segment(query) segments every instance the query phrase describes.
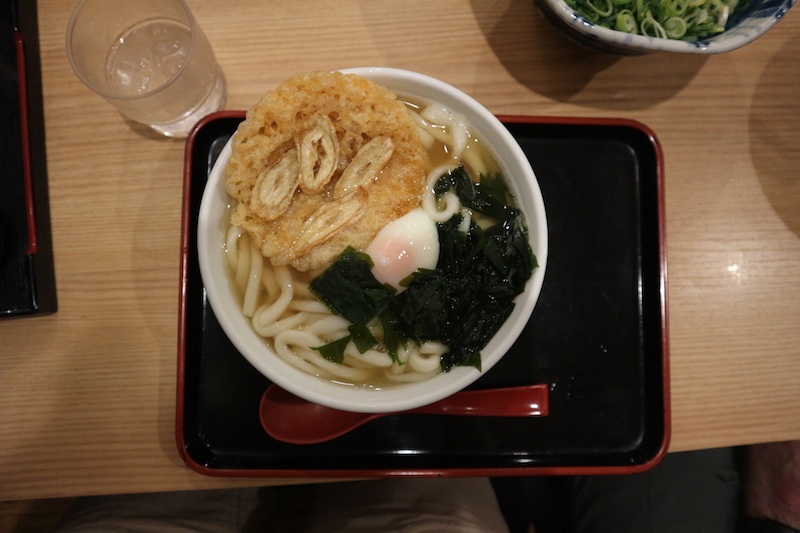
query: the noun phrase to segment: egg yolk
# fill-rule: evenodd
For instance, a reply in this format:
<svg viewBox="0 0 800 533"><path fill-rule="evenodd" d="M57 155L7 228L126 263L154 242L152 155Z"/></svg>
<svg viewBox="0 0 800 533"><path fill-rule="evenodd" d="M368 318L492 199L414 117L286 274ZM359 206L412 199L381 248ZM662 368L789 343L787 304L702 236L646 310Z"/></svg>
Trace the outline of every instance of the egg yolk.
<svg viewBox="0 0 800 533"><path fill-rule="evenodd" d="M439 251L438 233L434 222L420 209L415 209L402 217L386 225L376 236L365 251L370 257L374 264L372 271L377 280L390 285L401 291L400 282L419 268L434 269L438 261Z"/></svg>

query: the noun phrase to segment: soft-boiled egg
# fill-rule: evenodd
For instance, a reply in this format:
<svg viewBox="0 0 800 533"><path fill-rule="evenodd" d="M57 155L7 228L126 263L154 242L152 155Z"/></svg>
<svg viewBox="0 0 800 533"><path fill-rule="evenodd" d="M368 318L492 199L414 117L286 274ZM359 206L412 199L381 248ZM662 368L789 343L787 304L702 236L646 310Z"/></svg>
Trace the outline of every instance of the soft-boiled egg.
<svg viewBox="0 0 800 533"><path fill-rule="evenodd" d="M438 261L439 253L438 233L435 222L421 209L416 209L391 222L381 229L365 251L370 257L374 264L372 271L377 280L401 290L400 282L419 268L434 269Z"/></svg>

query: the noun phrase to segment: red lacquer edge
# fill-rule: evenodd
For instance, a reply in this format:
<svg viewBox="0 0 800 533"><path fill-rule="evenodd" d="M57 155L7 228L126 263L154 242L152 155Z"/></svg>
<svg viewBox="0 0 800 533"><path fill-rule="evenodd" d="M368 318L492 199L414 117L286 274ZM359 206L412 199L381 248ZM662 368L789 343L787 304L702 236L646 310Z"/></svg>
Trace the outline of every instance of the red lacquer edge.
<svg viewBox="0 0 800 533"><path fill-rule="evenodd" d="M193 149L197 135L207 123L224 118L244 118L244 111L221 111L210 114L199 121L190 133L185 143L184 156L184 172L182 198L179 277L178 357L177 362L176 403L176 422L175 427L178 450L185 463L194 470L207 475L212 475L204 470L211 470L196 463L187 452L183 429L183 423L185 410L184 397L186 385L185 378L186 363L185 359L187 330L186 325L188 286L189 240L191 221L191 186L193 170L192 161Z"/></svg>
<svg viewBox="0 0 800 533"><path fill-rule="evenodd" d="M33 188L33 181L30 158L30 147L28 113L26 61L24 36L18 31L13 32L15 42L17 66L19 102L21 146L22 152L24 188L26 200L26 220L28 228L28 242L27 255L33 255L37 253L38 245Z"/></svg>
<svg viewBox="0 0 800 533"><path fill-rule="evenodd" d="M178 333L178 353L176 375L176 403L175 434L178 451L185 463L194 469L193 462L186 452L185 440L183 432L185 381L186 325L189 249L191 194L192 150L198 127L206 121L202 119L192 131L186 141L184 153L184 174L182 194L182 202L180 243L179 276Z"/></svg>
<svg viewBox="0 0 800 533"><path fill-rule="evenodd" d="M671 435L671 413L669 367L668 301L667 253L665 229L664 167L662 147L655 134L649 127L635 120L616 118L597 118L497 115L500 120L507 123L527 123L625 126L640 130L648 136L656 153L659 230L662 349L662 383L664 394L664 436L660 448L654 457L644 463L631 466L521 467L492 468L361 470L356 471L335 469L317 470L291 470L217 469L206 467L196 462L186 450L183 428L185 378L185 357L188 260L191 202L192 150L197 133L207 122L222 118L244 118L244 111L223 111L211 115L200 121L186 141L181 240L177 393L176 404L176 438L179 453L188 467L198 473L212 477L268 478L312 478L329 479L385 477L472 477L485 476L492 477L546 475L598 475L629 474L647 471L657 465L668 452Z"/></svg>

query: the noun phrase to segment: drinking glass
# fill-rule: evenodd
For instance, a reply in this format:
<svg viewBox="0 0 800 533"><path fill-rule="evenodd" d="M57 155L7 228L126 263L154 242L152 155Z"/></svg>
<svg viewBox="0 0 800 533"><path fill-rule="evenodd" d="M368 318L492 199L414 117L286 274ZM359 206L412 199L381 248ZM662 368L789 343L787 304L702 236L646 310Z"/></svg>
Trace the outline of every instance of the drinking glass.
<svg viewBox="0 0 800 533"><path fill-rule="evenodd" d="M226 95L225 79L207 39L184 0L81 0L72 13L66 33L66 51L73 69L82 82L110 103L123 115L136 122L142 123L169 137L185 137L202 117L223 107Z"/></svg>

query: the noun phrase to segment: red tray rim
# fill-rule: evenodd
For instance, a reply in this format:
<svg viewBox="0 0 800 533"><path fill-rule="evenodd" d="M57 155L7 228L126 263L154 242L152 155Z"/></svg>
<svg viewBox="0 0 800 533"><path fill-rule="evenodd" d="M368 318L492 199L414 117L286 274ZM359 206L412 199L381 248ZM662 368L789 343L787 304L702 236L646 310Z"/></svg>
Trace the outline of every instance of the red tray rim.
<svg viewBox="0 0 800 533"><path fill-rule="evenodd" d="M603 126L625 126L640 130L648 137L655 151L657 180L660 269L659 287L661 306L662 353L662 383L664 398L664 433L660 447L652 458L640 464L630 465L502 467L494 468L405 469L372 469L358 470L336 469L249 469L211 468L199 463L188 453L183 429L186 361L185 362L187 297L188 293L189 237L191 205L192 155L195 138L205 125L216 120L229 118L245 119L246 111L226 110L208 115L197 124L186 140L184 159L184 176L181 224L178 341L175 438L179 454L187 466L195 472L212 477L269 478L311 478L330 479L410 476L419 477L495 477L549 475L611 475L640 473L651 469L661 462L668 452L672 434L669 362L667 254L664 188L664 164L663 149L654 131L639 121L624 118L497 115L501 122Z"/></svg>

